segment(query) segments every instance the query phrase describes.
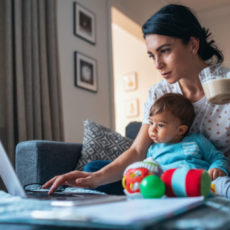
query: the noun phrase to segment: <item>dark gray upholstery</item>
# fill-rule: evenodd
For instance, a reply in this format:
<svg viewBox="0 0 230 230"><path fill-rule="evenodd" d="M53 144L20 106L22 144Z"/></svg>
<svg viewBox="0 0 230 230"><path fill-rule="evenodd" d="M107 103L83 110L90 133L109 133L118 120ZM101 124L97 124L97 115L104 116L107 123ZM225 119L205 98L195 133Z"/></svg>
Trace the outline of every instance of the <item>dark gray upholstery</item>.
<svg viewBox="0 0 230 230"><path fill-rule="evenodd" d="M16 155L15 164L16 172L23 186L24 185L35 183L42 184L51 178L56 175L65 173L75 169L77 162L81 156L82 144L78 143L70 143L53 141L37 140L31 140L18 143L16 147ZM126 136L134 139L139 130L141 123L139 122L131 122L126 128Z"/></svg>
<svg viewBox="0 0 230 230"><path fill-rule="evenodd" d="M135 139L142 124L141 122L131 122L126 126L125 133L126 131L126 136L132 139Z"/></svg>
<svg viewBox="0 0 230 230"><path fill-rule="evenodd" d="M70 171L74 169L79 158L81 154L82 145L77 143L69 143L52 141L36 140L21 142L16 146L16 157L15 164L16 172L22 184L25 185L33 183L37 183L42 184L49 179L54 176L60 174Z"/></svg>

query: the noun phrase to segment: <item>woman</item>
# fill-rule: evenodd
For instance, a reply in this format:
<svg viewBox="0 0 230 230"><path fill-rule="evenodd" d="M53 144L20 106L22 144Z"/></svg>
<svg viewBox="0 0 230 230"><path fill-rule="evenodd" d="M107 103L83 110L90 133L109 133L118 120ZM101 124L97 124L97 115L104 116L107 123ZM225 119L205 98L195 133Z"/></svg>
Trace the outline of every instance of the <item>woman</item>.
<svg viewBox="0 0 230 230"><path fill-rule="evenodd" d="M209 104L205 96L199 77L199 73L213 64L222 63L223 59L223 55L214 45L214 41L207 42L209 35L208 31L201 27L197 19L187 7L179 5L170 4L162 8L147 21L143 26L143 31L146 42L147 52L152 59L156 67L160 72L163 78L161 82L155 85L150 89L148 98L145 107L145 112L142 126L135 140L130 148L110 164L99 170L93 173L77 171L73 171L53 178L42 187L46 188L50 188L49 194L54 192L59 185L64 184L89 188L95 188L99 186L120 180L126 167L130 164L136 161L140 161L144 159L148 148L152 142L148 135L149 123L148 125L149 110L155 99L168 92L181 93L193 103L196 113L196 118L190 131L204 134L207 138L214 142L217 147L226 154L230 154L230 149L227 137L230 135L230 118L226 117L230 112L230 105L217 106ZM214 127L218 127L218 131L214 131Z"/></svg>

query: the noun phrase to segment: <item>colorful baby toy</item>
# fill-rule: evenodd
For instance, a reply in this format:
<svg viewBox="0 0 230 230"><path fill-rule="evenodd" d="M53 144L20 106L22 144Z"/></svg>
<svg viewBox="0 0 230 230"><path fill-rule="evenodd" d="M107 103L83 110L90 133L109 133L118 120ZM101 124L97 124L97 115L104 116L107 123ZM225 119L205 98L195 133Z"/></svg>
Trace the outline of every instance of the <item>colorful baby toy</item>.
<svg viewBox="0 0 230 230"><path fill-rule="evenodd" d="M141 197L140 188L140 184L145 177L152 175L154 175L160 178L160 177L163 172L163 171L160 165L150 157L150 158L145 159L144 161L136 162L128 166L124 172L122 182L125 194L129 196ZM147 187L151 185L149 185L144 185L141 187ZM143 188L143 190L147 190L145 189Z"/></svg>
<svg viewBox="0 0 230 230"><path fill-rule="evenodd" d="M176 168L174 169L169 169L167 170L163 173L161 178L165 184L166 188L166 195L170 197L184 197L203 196L207 197L210 193L211 185L211 179L207 171L200 169L177 168Z"/></svg>
<svg viewBox="0 0 230 230"><path fill-rule="evenodd" d="M128 166L124 172L122 182L125 194L130 197L139 198L143 197L146 198L159 198L165 195L169 197L184 197L203 196L207 197L210 193L211 189L211 179L207 171L200 169L190 169L183 167L181 168L169 169L164 172L159 164L150 157L143 161L136 162Z"/></svg>
<svg viewBox="0 0 230 230"><path fill-rule="evenodd" d="M149 175L142 180L140 184L140 191L143 197L146 198L161 198L165 193L165 185L163 181L161 180L159 176L155 175Z"/></svg>

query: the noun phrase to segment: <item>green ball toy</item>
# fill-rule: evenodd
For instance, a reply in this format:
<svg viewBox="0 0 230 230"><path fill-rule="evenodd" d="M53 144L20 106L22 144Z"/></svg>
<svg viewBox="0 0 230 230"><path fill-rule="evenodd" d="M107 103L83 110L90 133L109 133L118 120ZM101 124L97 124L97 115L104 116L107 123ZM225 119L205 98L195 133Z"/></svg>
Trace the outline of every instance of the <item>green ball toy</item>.
<svg viewBox="0 0 230 230"><path fill-rule="evenodd" d="M158 176L154 175L150 175L148 176L147 176L141 181L140 186L140 191L143 197L146 198L161 198L165 193L165 185L163 181Z"/></svg>

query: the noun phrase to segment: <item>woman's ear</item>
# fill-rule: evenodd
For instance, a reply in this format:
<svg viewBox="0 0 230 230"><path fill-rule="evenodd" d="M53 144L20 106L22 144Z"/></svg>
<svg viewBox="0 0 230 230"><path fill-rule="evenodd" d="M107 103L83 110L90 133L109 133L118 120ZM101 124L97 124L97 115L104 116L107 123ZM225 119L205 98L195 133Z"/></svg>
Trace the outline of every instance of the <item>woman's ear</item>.
<svg viewBox="0 0 230 230"><path fill-rule="evenodd" d="M188 126L186 125L180 125L178 129L178 135L179 135L183 136L188 130Z"/></svg>
<svg viewBox="0 0 230 230"><path fill-rule="evenodd" d="M194 37L190 37L191 52L194 54L197 54L199 49L199 39Z"/></svg>

